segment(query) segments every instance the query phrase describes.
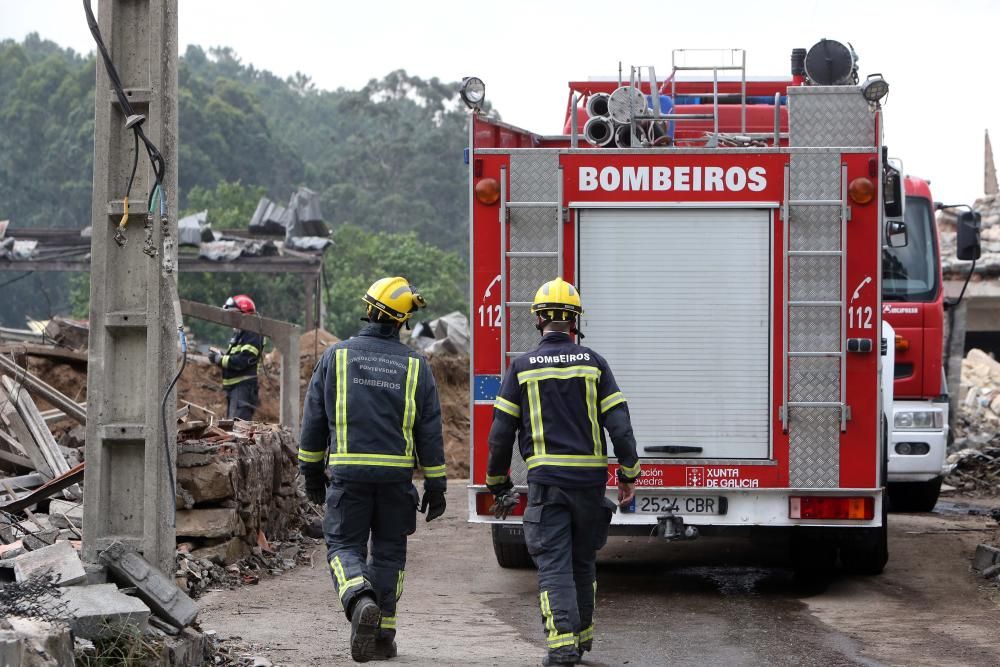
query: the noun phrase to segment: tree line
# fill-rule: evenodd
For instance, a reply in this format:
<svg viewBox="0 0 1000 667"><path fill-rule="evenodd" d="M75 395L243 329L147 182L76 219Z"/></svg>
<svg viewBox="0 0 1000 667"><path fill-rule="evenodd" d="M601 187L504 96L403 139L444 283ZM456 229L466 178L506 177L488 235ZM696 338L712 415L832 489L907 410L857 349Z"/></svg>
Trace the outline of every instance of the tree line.
<svg viewBox="0 0 1000 667"><path fill-rule="evenodd" d="M328 328L342 337L356 329L359 293L369 280L386 273L403 274L417 283L430 302L429 316L467 307L467 180L463 156L466 114L457 97L458 84L393 72L357 90L321 90L302 72L284 79L243 62L230 48L206 50L190 45L179 61L179 197L182 213L206 209L215 229L244 228L261 194L283 204L296 186L304 185L319 193L335 245L326 253ZM11 226L80 229L90 224L93 147L95 60L32 34L21 41L0 41L0 155L0 219L11 219ZM233 292L251 294L270 316L301 322L302 280L291 276L258 276L246 274L180 275L180 290L183 297L217 303ZM25 318L86 311L86 279L51 273L30 275L2 288L0 324L21 327ZM21 276L7 272L0 274L0 285Z"/></svg>

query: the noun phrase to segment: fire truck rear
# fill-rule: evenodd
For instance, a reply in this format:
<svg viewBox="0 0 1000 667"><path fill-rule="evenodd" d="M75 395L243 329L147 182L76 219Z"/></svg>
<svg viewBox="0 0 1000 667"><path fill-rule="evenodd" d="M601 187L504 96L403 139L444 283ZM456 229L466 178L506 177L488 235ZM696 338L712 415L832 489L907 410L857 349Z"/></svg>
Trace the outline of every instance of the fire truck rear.
<svg viewBox="0 0 1000 667"><path fill-rule="evenodd" d="M485 93L481 80L467 79L462 96L473 109L469 141L472 305L470 522L491 523L495 552L501 566L529 565L517 509L511 518L499 522L488 512L493 500L485 485L489 430L499 382L512 357L532 350L539 337L528 307L539 284L558 275L578 285L586 309L580 324L588 345L606 357L628 401L643 467L634 502L613 517L612 534L686 539L727 533L787 535L798 567L832 569L838 556L845 569L879 573L887 560L882 369L893 378L881 332L881 249L890 239L884 200L901 197L901 179L883 161L880 102L888 85L877 75L858 85L856 57L849 47L825 39L808 51L795 49L791 78L749 80L743 51L725 52L725 61L702 62L705 52L673 51L670 76L659 81L652 67L632 67L621 80L571 82L565 134L548 137L510 126L477 111ZM510 475L522 492L526 487L526 462L516 452ZM607 473L608 496L614 497L617 465L612 457Z"/></svg>

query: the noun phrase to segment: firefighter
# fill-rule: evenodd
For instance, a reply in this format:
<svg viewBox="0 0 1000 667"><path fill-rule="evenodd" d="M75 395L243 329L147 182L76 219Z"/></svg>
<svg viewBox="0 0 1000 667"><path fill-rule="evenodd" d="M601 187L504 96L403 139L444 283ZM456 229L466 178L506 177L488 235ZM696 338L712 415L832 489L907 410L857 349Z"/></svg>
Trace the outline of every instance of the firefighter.
<svg viewBox="0 0 1000 667"><path fill-rule="evenodd" d="M309 499L318 504L325 502L324 531L333 583L351 626L351 655L357 662L395 657L396 605L403 591L407 536L415 531L418 502L428 522L444 514L446 482L440 407L435 381L426 360L399 341L399 330L425 302L405 278L395 277L375 281L364 296L367 323L355 337L329 347L315 368L306 397L298 456ZM424 493L421 500L412 481L413 468L418 462L423 467ZM323 463L329 463L329 482Z"/></svg>
<svg viewBox="0 0 1000 667"><path fill-rule="evenodd" d="M222 370L223 386L227 399L227 418L232 419L251 420L259 402L258 393L258 365L263 349L264 338L261 334L236 328L225 353L213 348L209 351L209 362L220 366ZM252 299L246 295L237 295L227 299L223 307L226 310L236 310L249 315L256 314L256 308Z"/></svg>
<svg viewBox="0 0 1000 667"><path fill-rule="evenodd" d="M583 313L580 295L572 284L558 278L539 287L530 309L543 336L537 349L515 358L508 368L494 406L494 418L489 435L489 454L486 483L495 496L493 510L497 518L504 519L519 502L508 473L514 444L517 440L527 467L528 497L523 523L526 545L538 569L541 614L549 651L543 665L575 664L593 646L593 616L596 599L596 553L605 543L615 504L605 497L608 461L605 429L610 435L619 464L617 475L619 504L632 501L634 484L640 473L635 441L626 402L606 361L593 350L575 343L570 336L577 334L577 317Z"/></svg>

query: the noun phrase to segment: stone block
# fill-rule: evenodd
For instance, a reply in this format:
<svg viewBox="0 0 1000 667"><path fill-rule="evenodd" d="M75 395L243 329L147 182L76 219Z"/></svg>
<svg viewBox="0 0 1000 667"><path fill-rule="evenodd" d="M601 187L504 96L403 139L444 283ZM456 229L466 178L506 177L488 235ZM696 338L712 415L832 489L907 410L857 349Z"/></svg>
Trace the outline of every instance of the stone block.
<svg viewBox="0 0 1000 667"><path fill-rule="evenodd" d="M249 551L249 546L241 538L235 537L217 544L203 547L192 551L190 555L197 560L206 559L219 564L226 565L234 563L244 557Z"/></svg>
<svg viewBox="0 0 1000 667"><path fill-rule="evenodd" d="M83 524L83 508L82 504L58 499L54 499L50 502L49 513L49 520L53 526L61 528L67 528L74 527L80 529Z"/></svg>
<svg viewBox="0 0 1000 667"><path fill-rule="evenodd" d="M100 584L91 586L79 586L66 589L60 601L66 603L66 619L76 636L92 640L108 633L113 633L123 624L132 625L142 631L146 629L150 612L149 607L139 599L121 593L115 584Z"/></svg>
<svg viewBox="0 0 1000 667"><path fill-rule="evenodd" d="M235 493L234 482L234 474L238 464L233 460L215 460L205 465L179 468L177 472L177 483L188 492L196 503L221 500L233 497Z"/></svg>
<svg viewBox="0 0 1000 667"><path fill-rule="evenodd" d="M979 544L976 549L973 561L973 568L978 571L981 572L994 565L1000 564L1000 548L991 545Z"/></svg>
<svg viewBox="0 0 1000 667"><path fill-rule="evenodd" d="M74 643L68 626L64 624L14 617L0 619L0 665L15 667L61 667L74 664Z"/></svg>
<svg viewBox="0 0 1000 667"><path fill-rule="evenodd" d="M18 582L22 582L34 575L38 575L49 572L59 577L58 582L60 586L69 586L86 581L87 576L80 558L73 547L67 542L58 542L34 551L27 552L17 557L14 562L15 575Z"/></svg>
<svg viewBox="0 0 1000 667"><path fill-rule="evenodd" d="M136 587L138 595L159 617L176 626L182 628L193 622L198 612L198 606L192 599L175 586L174 582L158 569L149 564L143 557L119 544L114 544L101 553L101 560L108 568L114 578L123 585Z"/></svg>
<svg viewBox="0 0 1000 667"><path fill-rule="evenodd" d="M210 538L231 536L242 533L242 524L235 509L218 508L206 509L180 510L176 512L176 536L181 537L205 537Z"/></svg>

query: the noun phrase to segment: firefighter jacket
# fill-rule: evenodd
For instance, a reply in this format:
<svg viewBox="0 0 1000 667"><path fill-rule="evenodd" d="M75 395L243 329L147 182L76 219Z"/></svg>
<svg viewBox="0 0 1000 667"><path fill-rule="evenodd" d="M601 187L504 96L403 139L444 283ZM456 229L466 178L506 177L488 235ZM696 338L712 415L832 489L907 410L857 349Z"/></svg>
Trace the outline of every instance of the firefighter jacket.
<svg viewBox="0 0 1000 667"><path fill-rule="evenodd" d="M236 330L225 353L221 357L219 363L222 369L223 387L228 388L240 383L251 380L256 380L259 360L263 350L264 339L262 335L255 332L240 330Z"/></svg>
<svg viewBox="0 0 1000 667"><path fill-rule="evenodd" d="M418 463L423 467L426 489L445 489L446 483L440 406L435 382L426 359L400 342L395 327L369 323L356 337L336 344L327 349L314 370L305 400L299 452L300 469L307 480L322 474L328 464L335 479L347 481L382 482L405 482L411 480L414 467Z"/></svg>
<svg viewBox="0 0 1000 667"><path fill-rule="evenodd" d="M594 351L571 341L566 333L548 332L535 350L515 358L505 376L494 406L494 420L489 436L490 448L486 480L491 489L499 490L510 486L508 474L515 436L528 470L528 482L566 487L606 486L608 458L605 429L610 435L619 464L618 476L621 481L634 481L640 473L635 441L624 395L619 389L607 362Z"/></svg>

